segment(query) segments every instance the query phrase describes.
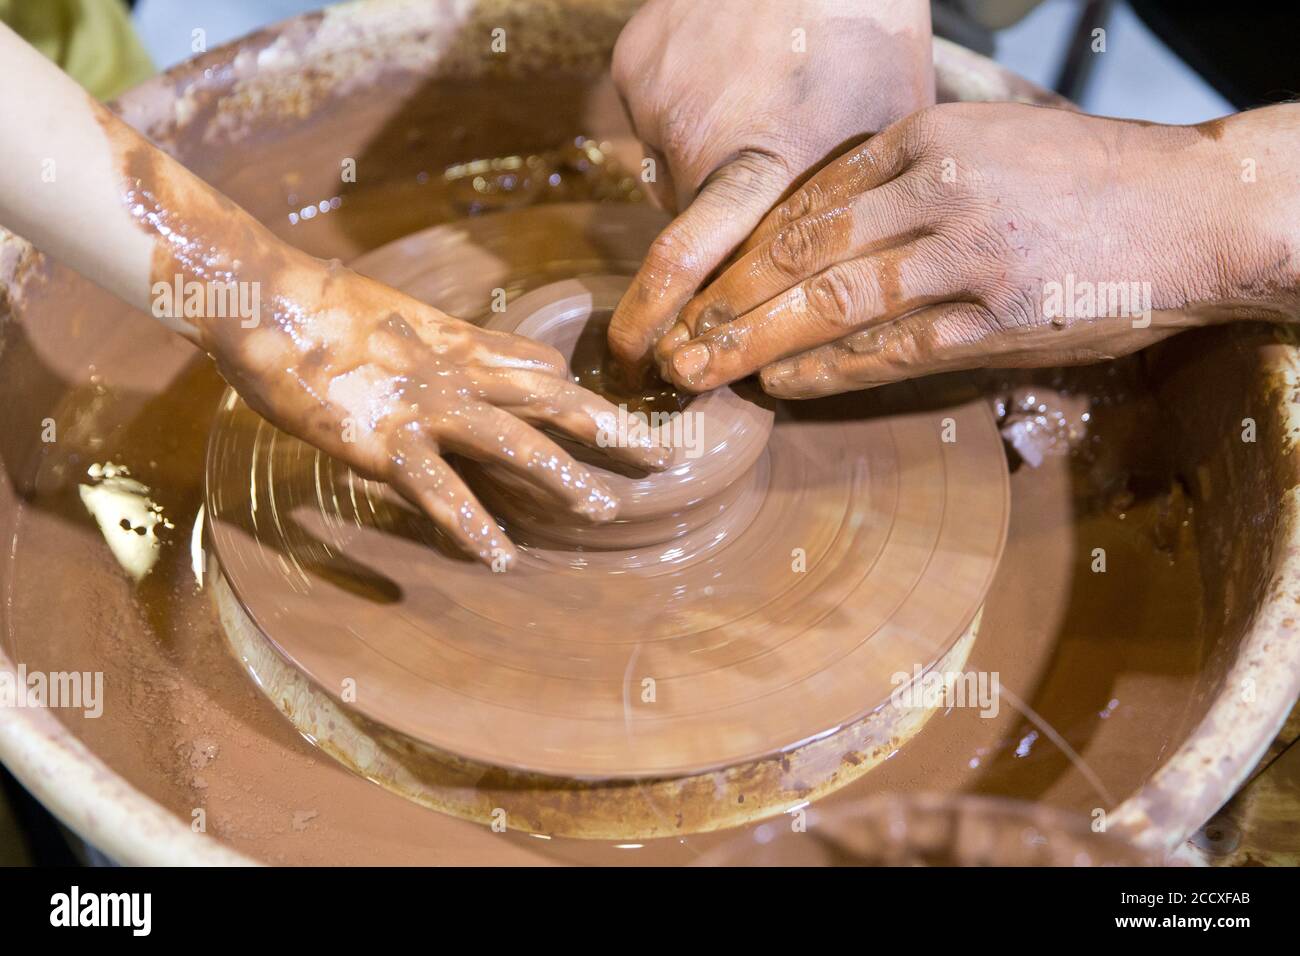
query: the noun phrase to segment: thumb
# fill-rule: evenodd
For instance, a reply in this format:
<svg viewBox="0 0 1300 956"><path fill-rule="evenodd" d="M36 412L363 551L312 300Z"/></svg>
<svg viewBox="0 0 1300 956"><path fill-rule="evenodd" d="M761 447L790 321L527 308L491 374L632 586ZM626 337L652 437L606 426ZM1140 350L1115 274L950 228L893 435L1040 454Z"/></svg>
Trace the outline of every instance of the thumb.
<svg viewBox="0 0 1300 956"><path fill-rule="evenodd" d="M744 241L788 188L793 178L778 156L747 150L716 170L706 181L690 205L660 233L614 313L608 332L609 347L617 359L628 367L641 367L647 362L658 339L674 324L678 313L711 274Z"/></svg>

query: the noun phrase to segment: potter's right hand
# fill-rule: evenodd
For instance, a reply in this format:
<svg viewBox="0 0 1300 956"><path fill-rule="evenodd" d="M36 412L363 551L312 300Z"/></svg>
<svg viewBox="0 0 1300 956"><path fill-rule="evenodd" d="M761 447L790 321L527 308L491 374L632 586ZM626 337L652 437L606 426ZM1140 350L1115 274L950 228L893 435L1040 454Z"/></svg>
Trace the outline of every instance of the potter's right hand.
<svg viewBox="0 0 1300 956"><path fill-rule="evenodd" d="M612 320L609 336L612 352L628 366L644 365L657 341L705 279L733 252L799 177L855 141L934 101L928 2L922 0L722 0L649 0L624 28L614 52L613 74L637 133L656 165L651 188L662 205L681 214L659 236Z"/></svg>
<svg viewBox="0 0 1300 956"><path fill-rule="evenodd" d="M917 112L827 166L773 211L746 243L738 259L691 302L657 347L664 374L680 389L705 392L759 371L766 392L781 398L816 398L954 370L1081 365L1132 353L1186 328L1240 319L1300 320L1300 190L1300 106L1275 106L1192 127L1137 123L1012 103L956 103Z"/></svg>

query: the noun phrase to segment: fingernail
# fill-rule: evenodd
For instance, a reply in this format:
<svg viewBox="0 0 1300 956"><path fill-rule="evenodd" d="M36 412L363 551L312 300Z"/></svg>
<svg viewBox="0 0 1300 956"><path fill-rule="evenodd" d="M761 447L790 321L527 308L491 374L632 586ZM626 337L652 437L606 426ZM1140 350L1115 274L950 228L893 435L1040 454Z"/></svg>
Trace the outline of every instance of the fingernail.
<svg viewBox="0 0 1300 956"><path fill-rule="evenodd" d="M679 322L670 329L662 338L658 344L657 348L661 355L669 355L679 347L687 343L692 337L689 328L683 323Z"/></svg>
<svg viewBox="0 0 1300 956"><path fill-rule="evenodd" d="M803 399L812 398L824 393L818 391L818 382L808 377L806 370L802 370L797 362L788 364L774 365L764 368L760 373L760 384L765 392L774 397L784 399Z"/></svg>
<svg viewBox="0 0 1300 956"><path fill-rule="evenodd" d="M763 368L760 372L760 382L764 390L770 392L774 389L779 389L790 382L794 375L794 366L774 364Z"/></svg>
<svg viewBox="0 0 1300 956"><path fill-rule="evenodd" d="M698 377L707 367L710 361L710 352L708 346L701 343L695 343L682 347L672 355L672 366L675 374L685 381L691 381Z"/></svg>

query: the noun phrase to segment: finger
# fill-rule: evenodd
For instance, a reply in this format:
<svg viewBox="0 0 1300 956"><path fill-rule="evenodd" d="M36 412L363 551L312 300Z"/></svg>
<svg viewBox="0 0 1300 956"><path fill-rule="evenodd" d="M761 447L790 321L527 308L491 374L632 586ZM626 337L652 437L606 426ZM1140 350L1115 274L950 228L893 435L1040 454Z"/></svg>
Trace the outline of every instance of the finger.
<svg viewBox="0 0 1300 956"><path fill-rule="evenodd" d="M567 379L569 372L567 363L561 353L552 346L516 334L476 328L479 339L473 362L494 368L537 373Z"/></svg>
<svg viewBox="0 0 1300 956"><path fill-rule="evenodd" d="M826 208L790 223L772 235L770 240L748 251L682 309L677 324L659 342L655 353L660 362L688 339L707 332L748 312L797 283L848 259L876 252L916 237L926 225L925 213L909 201L906 190L893 183L852 197L842 205Z"/></svg>
<svg viewBox="0 0 1300 956"><path fill-rule="evenodd" d="M957 325L972 331L962 333L962 340L982 343L986 359L991 356L996 334L981 334L973 330L980 326L995 327L997 323L983 306L966 303L948 303L918 311L900 320L857 332L840 340L767 366L760 373L761 386L772 396L784 398L813 398L855 390L933 373L967 367L966 360L975 358L971 349L962 348L959 355L942 347L939 328Z"/></svg>
<svg viewBox="0 0 1300 956"><path fill-rule="evenodd" d="M409 450L393 459L393 470L387 477L393 487L422 511L463 550L483 563L496 568L507 568L518 558L515 547L459 476L438 454L436 447L420 440Z"/></svg>
<svg viewBox="0 0 1300 956"><path fill-rule="evenodd" d="M644 261L616 309L609 328L609 345L615 357L629 367L640 367L650 359L655 341L673 324L680 309L721 262L728 257L780 195L790 178L775 160L748 154L726 165L710 178L687 208L653 242Z"/></svg>
<svg viewBox="0 0 1300 956"><path fill-rule="evenodd" d="M1129 319L1107 319L1059 329L1051 325L1006 328L986 306L972 303L947 303L915 311L899 320L858 332L836 342L773 364L761 370L763 390L778 398L814 398L882 385L932 374L978 368L1029 368L1087 364L1129 354L1181 330L1188 322L1156 323L1148 328L1134 328Z"/></svg>
<svg viewBox="0 0 1300 956"><path fill-rule="evenodd" d="M918 143L913 124L906 119L892 125L827 166L767 214L738 250L743 254L769 241L787 225L824 210L844 205L855 196L880 187L901 175L908 168L916 153Z"/></svg>
<svg viewBox="0 0 1300 956"><path fill-rule="evenodd" d="M890 320L927 305L962 296L961 282L945 270L935 268L935 249L930 241L920 241L833 266L798 284L734 321L722 325L676 349L665 371L677 386L693 391L708 390L743 377L775 361L832 342L856 330Z"/></svg>
<svg viewBox="0 0 1300 956"><path fill-rule="evenodd" d="M573 512L596 522L610 521L616 516L619 502L589 468L575 460L556 443L528 424L504 411L485 404L472 404L448 416L445 434L439 434L440 444L447 449L481 462L501 465L536 487L557 497Z"/></svg>
<svg viewBox="0 0 1300 956"><path fill-rule="evenodd" d="M643 469L661 470L669 463L669 450L657 444L645 428L629 429L630 420L608 401L572 382L546 375L486 370L479 378L479 398L535 426L551 427L591 447L601 449L612 458Z"/></svg>
<svg viewBox="0 0 1300 956"><path fill-rule="evenodd" d="M555 348L517 335L483 329L463 320L452 317L424 303L406 296L365 277L358 276L363 288L370 291L372 308L379 314L387 314L387 320L380 323L380 329L391 341L400 342L412 337L417 338L437 355L452 358L461 364L469 362L497 367L525 369L567 377L567 365Z"/></svg>

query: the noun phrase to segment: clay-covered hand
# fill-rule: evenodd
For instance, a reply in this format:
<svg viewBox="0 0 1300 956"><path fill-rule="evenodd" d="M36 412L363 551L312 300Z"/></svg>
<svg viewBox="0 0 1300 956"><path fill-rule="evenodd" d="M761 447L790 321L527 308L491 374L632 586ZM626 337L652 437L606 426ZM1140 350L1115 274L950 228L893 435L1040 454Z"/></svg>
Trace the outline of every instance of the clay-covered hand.
<svg viewBox="0 0 1300 956"><path fill-rule="evenodd" d="M609 337L613 353L628 366L644 365L656 340L672 324L679 310L800 176L863 137L934 101L929 8L927 0L743 0L649 0L623 29L614 52L613 76L653 167L650 187L664 208L680 214L657 239L611 322Z"/></svg>
<svg viewBox="0 0 1300 956"><path fill-rule="evenodd" d="M389 483L436 522L465 551L501 571L516 557L512 544L443 457L448 452L503 466L578 514L597 522L614 518L618 504L594 474L533 426L553 429L642 468L662 466L664 450L618 432L618 412L610 403L573 383L558 351L520 336L481 330L336 264L294 255L298 262L278 271L269 311L264 301L260 325L247 330L236 320L208 320L200 336L228 380L248 403L271 422L351 465L364 475Z"/></svg>
<svg viewBox="0 0 1300 956"><path fill-rule="evenodd" d="M828 165L768 216L741 249L736 261L687 306L656 352L662 373L682 388L705 391L760 370L764 390L779 397L810 397L848 391L947 370L1079 364L1128 353L1186 327L1238 316L1279 319L1296 316L1295 169L1296 107L1277 107L1194 128L1139 124L1016 104L953 104L929 108L902 121Z"/></svg>

